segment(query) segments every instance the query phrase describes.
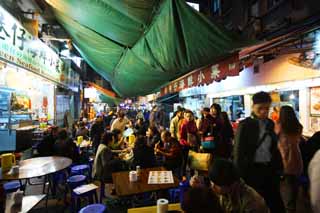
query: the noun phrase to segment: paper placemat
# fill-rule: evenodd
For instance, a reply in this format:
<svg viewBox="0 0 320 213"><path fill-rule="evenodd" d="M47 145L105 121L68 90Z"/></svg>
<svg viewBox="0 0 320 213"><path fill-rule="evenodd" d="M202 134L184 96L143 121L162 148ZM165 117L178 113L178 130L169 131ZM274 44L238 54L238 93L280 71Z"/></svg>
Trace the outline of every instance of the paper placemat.
<svg viewBox="0 0 320 213"><path fill-rule="evenodd" d="M174 182L172 171L150 171L149 174L148 180L148 184L173 184Z"/></svg>

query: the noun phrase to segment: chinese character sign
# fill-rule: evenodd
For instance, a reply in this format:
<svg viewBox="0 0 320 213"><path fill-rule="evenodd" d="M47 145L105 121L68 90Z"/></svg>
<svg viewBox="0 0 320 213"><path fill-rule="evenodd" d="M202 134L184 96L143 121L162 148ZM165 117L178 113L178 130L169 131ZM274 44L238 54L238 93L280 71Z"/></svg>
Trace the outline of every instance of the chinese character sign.
<svg viewBox="0 0 320 213"><path fill-rule="evenodd" d="M27 69L37 73L45 75L49 78L53 80L59 81L61 71L59 68L63 62L60 60L58 55L54 51L41 41L39 39L35 39L30 33L26 31L24 27L9 13L0 6L0 57Z"/></svg>
<svg viewBox="0 0 320 213"><path fill-rule="evenodd" d="M210 65L202 69L196 70L178 80L174 81L166 86L166 87L161 89L161 95L163 95L174 92L178 92L184 89L211 83L214 81L220 81L224 79L228 76L235 76L239 74L239 59L238 54L236 54L217 64Z"/></svg>

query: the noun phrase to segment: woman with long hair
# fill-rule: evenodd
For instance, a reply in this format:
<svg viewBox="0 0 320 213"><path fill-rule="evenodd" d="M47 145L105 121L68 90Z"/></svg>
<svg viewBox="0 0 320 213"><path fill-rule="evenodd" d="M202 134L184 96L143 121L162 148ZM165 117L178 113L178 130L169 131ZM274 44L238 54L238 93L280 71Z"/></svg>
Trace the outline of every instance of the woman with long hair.
<svg viewBox="0 0 320 213"><path fill-rule="evenodd" d="M287 212L296 212L296 203L298 192L298 178L301 174L303 170L303 163L299 145L301 138L303 127L296 116L295 112L292 107L288 106L283 106L280 110L280 114L278 122L276 124L276 133L278 134L279 138L278 148L280 152L282 159L284 174L284 181L283 198Z"/></svg>
<svg viewBox="0 0 320 213"><path fill-rule="evenodd" d="M219 104L215 103L213 103L210 108L210 113L213 118L213 126L211 135L214 137L214 141L216 145L215 150L214 148L213 153L214 155L219 157L223 157L224 156L220 156L221 150L223 149L222 132L222 128L223 124L222 119L222 112L221 107Z"/></svg>

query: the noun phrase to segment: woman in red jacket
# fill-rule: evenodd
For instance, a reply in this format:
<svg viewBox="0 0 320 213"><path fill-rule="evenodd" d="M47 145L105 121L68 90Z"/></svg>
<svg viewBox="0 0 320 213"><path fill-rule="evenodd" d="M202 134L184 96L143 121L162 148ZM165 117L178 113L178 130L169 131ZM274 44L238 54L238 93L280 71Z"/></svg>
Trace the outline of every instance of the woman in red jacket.
<svg viewBox="0 0 320 213"><path fill-rule="evenodd" d="M186 169L188 158L188 154L190 149L196 149L197 151L198 143L197 134L198 132L195 120L194 121L194 116L192 111L188 110L186 110L184 115L184 119L181 126L180 127L179 131L180 137L180 144L182 147L183 162L182 163L182 176L186 176Z"/></svg>

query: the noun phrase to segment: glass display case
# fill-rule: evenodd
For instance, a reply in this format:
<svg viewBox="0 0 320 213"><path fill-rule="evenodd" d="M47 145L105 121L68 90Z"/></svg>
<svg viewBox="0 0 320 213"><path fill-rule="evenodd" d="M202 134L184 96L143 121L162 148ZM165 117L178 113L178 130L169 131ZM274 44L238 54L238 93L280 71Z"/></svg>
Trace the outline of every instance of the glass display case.
<svg viewBox="0 0 320 213"><path fill-rule="evenodd" d="M12 90L0 88L0 130L5 130L10 128L10 124L11 118L10 119L11 109L11 105L10 103Z"/></svg>
<svg viewBox="0 0 320 213"><path fill-rule="evenodd" d="M16 150L16 131L20 126L21 122L28 121L32 122L32 118L31 115L32 114L27 111L12 111L12 97L14 93L14 90L6 88L0 88L0 139L1 137L0 146L0 152L5 151L12 151Z"/></svg>
<svg viewBox="0 0 320 213"><path fill-rule="evenodd" d="M18 128L21 121L30 121L32 120L31 113L27 111L13 111L12 108L12 98L14 94L14 90L8 89L0 88L0 129L3 130L10 129L14 129Z"/></svg>

